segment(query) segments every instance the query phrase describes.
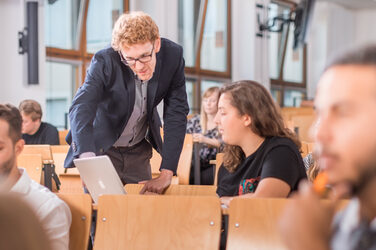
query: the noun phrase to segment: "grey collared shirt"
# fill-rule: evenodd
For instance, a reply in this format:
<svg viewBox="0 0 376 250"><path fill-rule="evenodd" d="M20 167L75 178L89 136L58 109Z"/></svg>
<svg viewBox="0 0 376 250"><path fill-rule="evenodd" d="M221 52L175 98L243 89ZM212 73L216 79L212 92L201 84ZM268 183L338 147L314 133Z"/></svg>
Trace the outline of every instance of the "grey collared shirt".
<svg viewBox="0 0 376 250"><path fill-rule="evenodd" d="M346 208L336 216L334 223L334 230L331 242L331 249L336 250L355 250L376 249L376 218L369 222L362 221L360 217L360 204L358 199L355 198L351 200Z"/></svg>
<svg viewBox="0 0 376 250"><path fill-rule="evenodd" d="M147 119L147 85L148 81L142 81L137 78L135 80L135 102L134 106L133 111L124 130L121 135L118 139L113 146L121 146L125 147L132 146L140 142L145 138L148 126Z"/></svg>

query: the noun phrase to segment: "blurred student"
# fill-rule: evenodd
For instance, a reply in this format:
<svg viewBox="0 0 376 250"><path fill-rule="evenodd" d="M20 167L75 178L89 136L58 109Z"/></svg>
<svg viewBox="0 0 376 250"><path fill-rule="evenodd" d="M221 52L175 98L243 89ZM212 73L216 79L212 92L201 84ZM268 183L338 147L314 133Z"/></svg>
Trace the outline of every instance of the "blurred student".
<svg viewBox="0 0 376 250"><path fill-rule="evenodd" d="M188 120L187 127L187 134L192 134L194 142L198 142L202 144L199 152L200 162L200 185L212 185L214 181L214 165L210 164L210 160L216 159L216 155L221 144L217 125L214 121L215 116L217 112L217 108L219 95L219 87L211 87L206 90L203 95L200 115L197 115ZM192 160L191 179L190 183L193 183L194 164L194 160Z"/></svg>
<svg viewBox="0 0 376 250"><path fill-rule="evenodd" d="M19 196L6 194L0 194L0 249L19 250L51 250L50 242L38 219L35 214L26 202Z"/></svg>
<svg viewBox="0 0 376 250"><path fill-rule="evenodd" d="M238 81L221 89L216 120L219 130L226 145L224 151L223 166L219 168L217 193L221 198L222 204L228 205L232 198L240 195L244 197L288 197L292 191L297 190L299 181L306 178L305 169L299 149L301 145L297 138L284 124L282 117L269 92L261 84L251 81Z"/></svg>
<svg viewBox="0 0 376 250"><path fill-rule="evenodd" d="M17 167L17 158L22 151L24 146L24 142L21 137L22 118L17 108L13 106L0 104L0 186L2 190L6 190L13 193L19 194L30 206L36 214L42 224L43 229L45 230L54 250L63 250L69 248L69 233L71 222L71 213L69 208L65 202L60 199L53 193L45 187L30 179L25 169Z"/></svg>
<svg viewBox="0 0 376 250"><path fill-rule="evenodd" d="M42 116L42 111L41 107L39 103L33 100L25 100L20 103L19 108L23 120L22 125L22 137L25 141L26 144L40 144L59 145L59 137L57 128L50 124L45 122L41 122Z"/></svg>
<svg viewBox="0 0 376 250"><path fill-rule="evenodd" d="M315 134L315 146L320 169L327 174L328 183L335 191L334 202L345 195L351 195L352 199L346 208L333 219L336 202L328 203L321 202L319 197L307 183L303 183L298 194L287 207L280 223L282 238L290 249L322 250L331 249L337 250L376 249L376 135L373 131L376 125L376 45L355 50L338 58L327 67L318 83L318 89L315 101L315 107L319 121Z"/></svg>

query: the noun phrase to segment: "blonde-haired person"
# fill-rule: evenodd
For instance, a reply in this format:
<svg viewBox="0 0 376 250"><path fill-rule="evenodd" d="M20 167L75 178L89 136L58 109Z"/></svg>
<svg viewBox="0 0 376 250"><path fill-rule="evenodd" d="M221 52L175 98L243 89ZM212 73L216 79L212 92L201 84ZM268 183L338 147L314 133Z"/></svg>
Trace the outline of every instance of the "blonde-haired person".
<svg viewBox="0 0 376 250"><path fill-rule="evenodd" d="M210 164L210 160L215 159L219 148L221 146L220 135L217 126L214 121L215 116L217 112L217 107L219 95L219 87L209 87L204 93L202 98L201 109L200 114L193 117L188 121L187 126L187 133L193 134L193 140L196 142L202 143L199 153L200 161L200 185L212 185L214 181L214 165ZM191 173L190 182L193 183L193 177L194 161L192 161L192 168Z"/></svg>
<svg viewBox="0 0 376 250"><path fill-rule="evenodd" d="M176 170L185 135L188 107L185 85L183 50L181 46L167 39L160 38L158 27L151 17L147 14L142 12L132 12L120 16L113 27L111 46L97 52L93 57L84 82L75 95L69 114L71 131L68 135L67 140L71 147L65 161L65 167L73 167L73 159L104 154L108 155L112 161L123 183L136 183L144 181L145 185L141 193L148 191L152 192L161 193L168 187ZM156 179L151 179L150 159L152 155L152 146L162 155L162 162L160 168L161 174ZM164 139L162 143L160 132L161 123L156 107L163 100L164 106Z"/></svg>
<svg viewBox="0 0 376 250"><path fill-rule="evenodd" d="M252 197L288 197L292 191L297 190L299 181L306 178L305 168L299 151L300 143L295 135L284 125L282 117L270 94L261 84L251 81L238 81L221 89L216 120L220 132L225 143L223 167L219 168L217 193L221 198L222 204L227 205L234 196Z"/></svg>

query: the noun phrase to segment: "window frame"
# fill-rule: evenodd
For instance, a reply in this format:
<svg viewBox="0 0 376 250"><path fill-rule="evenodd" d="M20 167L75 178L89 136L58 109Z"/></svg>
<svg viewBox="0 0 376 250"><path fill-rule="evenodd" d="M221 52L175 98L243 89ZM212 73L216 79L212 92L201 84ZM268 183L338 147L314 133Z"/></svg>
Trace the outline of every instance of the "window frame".
<svg viewBox="0 0 376 250"><path fill-rule="evenodd" d="M231 82L231 56L232 58L231 49L231 0L227 0L227 31L226 66L226 71L216 71L204 69L201 68L201 51L203 40L205 24L208 8L208 0L202 0L201 2L198 19L197 25L196 34L198 34L196 43L197 45L195 53L195 61L193 67L186 66L185 69L186 78L196 81L196 84L193 84L193 102L191 109L195 115L197 109L199 114L201 105L201 80L212 80L227 83Z"/></svg>
<svg viewBox="0 0 376 250"><path fill-rule="evenodd" d="M307 94L307 45L304 45L303 50L302 59L303 63L302 68L303 72L302 73L302 82L299 83L283 80L283 72L285 63L287 46L287 39L283 47L282 56L280 64L278 78L276 79L270 77L271 90L274 89L281 92L280 100L277 100L280 106L284 107L285 90L294 90L302 92L305 97ZM271 3L274 3L288 7L290 7L290 10L292 10L298 5L294 2L289 0L272 0ZM291 23L287 29L287 34L289 34Z"/></svg>

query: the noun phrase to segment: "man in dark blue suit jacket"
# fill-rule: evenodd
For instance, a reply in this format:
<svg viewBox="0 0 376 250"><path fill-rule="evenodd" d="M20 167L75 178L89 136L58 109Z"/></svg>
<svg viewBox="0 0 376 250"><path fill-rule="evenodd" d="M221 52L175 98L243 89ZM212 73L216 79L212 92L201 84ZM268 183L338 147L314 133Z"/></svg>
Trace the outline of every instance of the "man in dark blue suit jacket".
<svg viewBox="0 0 376 250"><path fill-rule="evenodd" d="M175 174L185 135L188 107L185 83L183 51L181 47L171 41L159 37L158 27L148 14L140 12L121 15L114 26L112 37L111 47L101 50L94 55L84 83L78 90L74 98L69 114L71 130L66 139L71 146L65 161L65 167L73 167L73 159L83 157L106 154L110 157L123 183L136 183L147 179L142 193L148 191L160 193L171 184L171 178ZM150 160L153 146L162 156L162 162L160 168L161 173L159 177L151 180ZM163 99L164 103L163 119L164 123L164 139L163 144L160 133L161 123L156 107Z"/></svg>

